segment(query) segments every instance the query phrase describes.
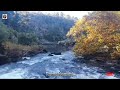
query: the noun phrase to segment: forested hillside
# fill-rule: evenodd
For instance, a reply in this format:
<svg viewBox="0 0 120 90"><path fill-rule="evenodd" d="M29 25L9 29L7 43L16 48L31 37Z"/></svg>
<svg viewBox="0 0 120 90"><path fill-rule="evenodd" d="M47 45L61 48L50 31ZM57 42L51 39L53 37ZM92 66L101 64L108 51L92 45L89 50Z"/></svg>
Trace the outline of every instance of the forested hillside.
<svg viewBox="0 0 120 90"><path fill-rule="evenodd" d="M69 16L67 16L62 13L58 14L60 13L56 13L53 15L49 14L37 13L38 14L34 13L31 13L23 11L24 12L20 11L16 11L16 12L11 11L5 12L7 11L2 11L0 12L1 14L3 13L7 13L8 15L8 19L6 20L2 20L3 23L9 27L13 28L14 30L18 32L31 33L35 34L40 39L38 40L44 39L48 41L52 41L51 42L62 40L66 38L66 34L69 30L74 24L74 23L77 19L78 18L73 18Z"/></svg>
<svg viewBox="0 0 120 90"><path fill-rule="evenodd" d="M57 43L58 41L65 40L66 38L66 34L69 30L74 24L74 22L78 19L68 16L64 15L63 13L59 14L60 13L55 13L54 15L50 14L37 13L33 13L22 11L0 11L0 48L1 51L0 52L1 56L6 56L9 58L15 58L24 56L30 53L37 53L42 52L43 48L44 47L40 44L47 42L55 42ZM2 19L2 14L7 14L8 18L6 19Z"/></svg>

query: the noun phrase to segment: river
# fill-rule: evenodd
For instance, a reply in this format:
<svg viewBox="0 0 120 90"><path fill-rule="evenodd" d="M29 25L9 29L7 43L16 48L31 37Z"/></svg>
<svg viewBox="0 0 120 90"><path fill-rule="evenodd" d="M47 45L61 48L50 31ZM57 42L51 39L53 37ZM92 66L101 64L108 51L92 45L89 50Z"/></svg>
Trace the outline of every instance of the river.
<svg viewBox="0 0 120 90"><path fill-rule="evenodd" d="M88 66L84 63L79 64L77 63L73 60L75 57L73 52L71 51L67 51L65 52L64 52L60 55L48 56L49 53L43 54L39 54L35 56L30 58L29 60L21 61L13 63L7 64L0 66L0 79L118 79L118 77L114 76L106 76L104 70L100 68L96 67L92 67Z"/></svg>

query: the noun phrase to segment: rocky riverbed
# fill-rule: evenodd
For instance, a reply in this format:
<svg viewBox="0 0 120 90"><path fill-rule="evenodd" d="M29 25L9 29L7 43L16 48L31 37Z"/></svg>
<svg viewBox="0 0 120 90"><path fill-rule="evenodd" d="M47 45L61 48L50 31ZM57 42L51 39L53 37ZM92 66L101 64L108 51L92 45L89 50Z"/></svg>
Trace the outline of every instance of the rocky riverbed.
<svg viewBox="0 0 120 90"><path fill-rule="evenodd" d="M71 51L67 51L62 53L60 54L62 55L54 55L50 56L49 53L41 54L39 54L35 56L28 59L29 60L21 61L17 62L3 65L0 66L0 79L116 79L120 78L118 75L110 76L106 76L106 71L105 71L102 69L94 66L90 66L84 63L79 62L79 63L75 61L75 57L73 52Z"/></svg>

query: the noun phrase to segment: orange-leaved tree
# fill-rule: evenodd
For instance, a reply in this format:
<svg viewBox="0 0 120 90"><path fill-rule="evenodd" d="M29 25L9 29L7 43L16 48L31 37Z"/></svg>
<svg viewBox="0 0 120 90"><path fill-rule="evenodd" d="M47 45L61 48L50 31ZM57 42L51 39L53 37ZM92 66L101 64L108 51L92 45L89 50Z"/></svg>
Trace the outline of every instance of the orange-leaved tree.
<svg viewBox="0 0 120 90"><path fill-rule="evenodd" d="M91 13L90 13L82 18L83 19L78 20L76 23L70 30L67 34L68 37L73 37L76 42L75 46L74 47L74 51L77 56L82 55L87 55L94 54L98 52L104 52L108 53L111 57L112 58L117 59L115 58L120 58L120 12L118 11L95 11Z"/></svg>

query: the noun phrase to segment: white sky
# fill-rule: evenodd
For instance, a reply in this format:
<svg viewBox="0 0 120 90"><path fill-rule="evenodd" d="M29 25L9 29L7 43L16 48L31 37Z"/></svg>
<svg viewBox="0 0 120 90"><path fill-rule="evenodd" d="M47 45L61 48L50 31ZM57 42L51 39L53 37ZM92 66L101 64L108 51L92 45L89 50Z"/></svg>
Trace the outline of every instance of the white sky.
<svg viewBox="0 0 120 90"><path fill-rule="evenodd" d="M93 12L91 11L42 11L40 12L46 13L51 13L60 12L58 13L62 12L66 15L68 15L80 18L83 17L83 16L88 14L88 12ZM40 11L29 11L32 12L38 12Z"/></svg>

